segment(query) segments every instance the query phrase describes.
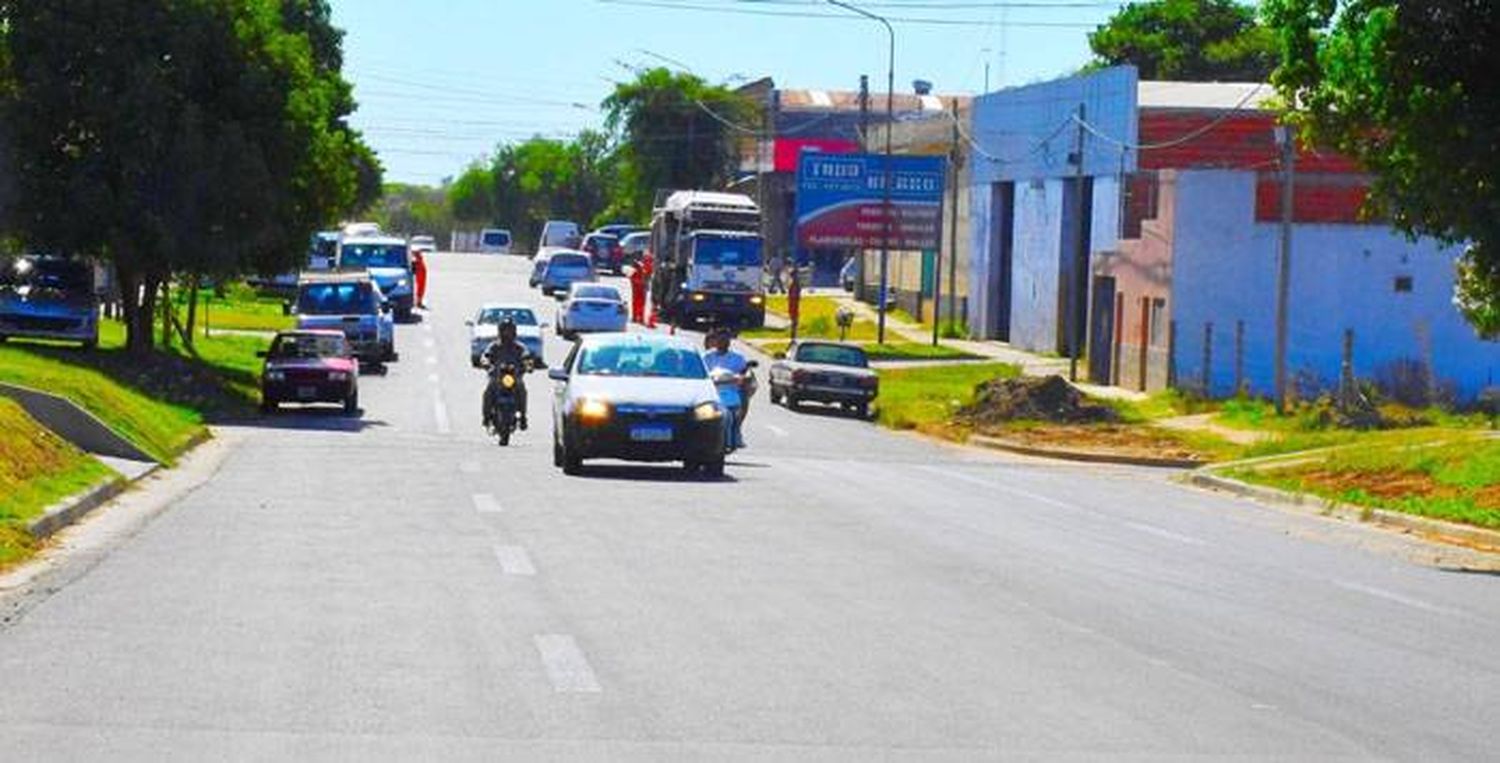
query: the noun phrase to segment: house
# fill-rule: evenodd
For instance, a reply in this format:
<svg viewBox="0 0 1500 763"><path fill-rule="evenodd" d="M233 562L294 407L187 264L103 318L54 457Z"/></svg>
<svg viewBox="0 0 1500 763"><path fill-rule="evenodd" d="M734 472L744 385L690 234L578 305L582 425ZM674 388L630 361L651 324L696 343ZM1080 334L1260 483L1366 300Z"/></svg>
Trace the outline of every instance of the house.
<svg viewBox="0 0 1500 763"><path fill-rule="evenodd" d="M1143 390L1185 385L1220 397L1241 391L1265 395L1274 392L1276 290L1283 178L1270 86L1254 83L1139 82L1132 67L1119 68L993 93L975 100L973 121L975 141L989 158L976 160L971 175L971 332L1033 350L1087 358L1091 380ZM1288 322L1288 368L1302 393L1334 387L1343 376L1346 355L1353 374L1394 389L1414 386L1471 397L1500 380L1500 345L1479 339L1452 304L1456 250L1425 239L1409 240L1383 222L1362 216L1370 178L1349 159L1308 146L1298 147L1294 172Z"/></svg>

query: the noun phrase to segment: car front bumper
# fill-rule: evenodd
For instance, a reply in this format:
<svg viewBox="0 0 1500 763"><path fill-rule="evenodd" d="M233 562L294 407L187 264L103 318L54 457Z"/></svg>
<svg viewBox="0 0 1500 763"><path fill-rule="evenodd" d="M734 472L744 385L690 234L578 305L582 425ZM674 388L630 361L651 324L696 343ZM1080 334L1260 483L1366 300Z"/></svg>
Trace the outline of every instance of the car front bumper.
<svg viewBox="0 0 1500 763"><path fill-rule="evenodd" d="M0 334L9 337L88 342L97 341L98 333L97 320L91 315L70 316L40 315L18 312L0 313Z"/></svg>
<svg viewBox="0 0 1500 763"><path fill-rule="evenodd" d="M668 419L649 419L618 415L597 423L584 422L571 415L565 418L563 429L564 443L579 458L610 458L642 462L707 462L722 458L725 452L725 431L723 418L702 422L692 419L690 413ZM669 425L673 434L671 441L655 442L640 442L632 438L632 431L636 426Z"/></svg>
<svg viewBox="0 0 1500 763"><path fill-rule="evenodd" d="M262 397L266 402L287 403L336 403L343 402L353 395L355 387L352 381L267 381L262 384Z"/></svg>
<svg viewBox="0 0 1500 763"><path fill-rule="evenodd" d="M878 396L878 389L849 386L832 386L824 384L793 384L789 389L790 394L803 401L837 404L869 404Z"/></svg>

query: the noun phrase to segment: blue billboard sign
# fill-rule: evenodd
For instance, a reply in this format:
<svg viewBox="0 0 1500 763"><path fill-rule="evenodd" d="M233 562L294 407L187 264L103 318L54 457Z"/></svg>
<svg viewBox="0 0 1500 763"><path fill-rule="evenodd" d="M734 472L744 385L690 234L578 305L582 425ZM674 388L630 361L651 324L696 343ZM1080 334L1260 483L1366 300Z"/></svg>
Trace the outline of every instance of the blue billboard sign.
<svg viewBox="0 0 1500 763"><path fill-rule="evenodd" d="M891 156L890 225L885 214L885 156L869 154L835 154L803 152L798 165L796 210L797 244L804 249L888 248L894 250L936 250L940 244L942 224L942 202L946 178L944 158L931 156Z"/></svg>

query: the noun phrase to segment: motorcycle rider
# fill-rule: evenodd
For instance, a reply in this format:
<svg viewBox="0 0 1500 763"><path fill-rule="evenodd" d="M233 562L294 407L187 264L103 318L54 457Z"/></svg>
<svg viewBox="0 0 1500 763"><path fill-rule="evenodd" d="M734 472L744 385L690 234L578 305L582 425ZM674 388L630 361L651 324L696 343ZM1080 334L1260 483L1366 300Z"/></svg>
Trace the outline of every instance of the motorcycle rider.
<svg viewBox="0 0 1500 763"><path fill-rule="evenodd" d="M747 359L732 348L732 333L726 329L719 328L712 331L706 336L706 343L709 348L704 354L705 365L710 372L720 368L742 378L740 393L740 405L736 425L733 431L736 449L745 447L742 425L748 414L749 401L755 390L754 377L749 374L750 369Z"/></svg>
<svg viewBox="0 0 1500 763"><path fill-rule="evenodd" d="M528 351L524 345L517 341L517 327L512 319L506 318L499 324L497 339L488 346L483 355L485 367L489 370L489 381L486 387L483 400L483 421L486 428L492 426L491 414L494 398L499 392L499 368L509 364L517 370L516 384L512 391L516 400L519 429L527 430L527 394L524 378L527 368Z"/></svg>

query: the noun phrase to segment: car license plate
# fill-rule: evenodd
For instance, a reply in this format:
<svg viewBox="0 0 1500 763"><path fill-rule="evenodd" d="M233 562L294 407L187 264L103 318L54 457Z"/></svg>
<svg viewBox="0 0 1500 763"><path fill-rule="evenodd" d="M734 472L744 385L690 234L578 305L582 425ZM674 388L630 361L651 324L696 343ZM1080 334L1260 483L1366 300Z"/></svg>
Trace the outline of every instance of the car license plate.
<svg viewBox="0 0 1500 763"><path fill-rule="evenodd" d="M317 396L317 391L316 387L308 386L299 386L296 391L297 397L300 399L309 399Z"/></svg>
<svg viewBox="0 0 1500 763"><path fill-rule="evenodd" d="M667 425L642 425L633 427L630 431L631 440L637 442L671 442L674 438L674 433L672 427Z"/></svg>

